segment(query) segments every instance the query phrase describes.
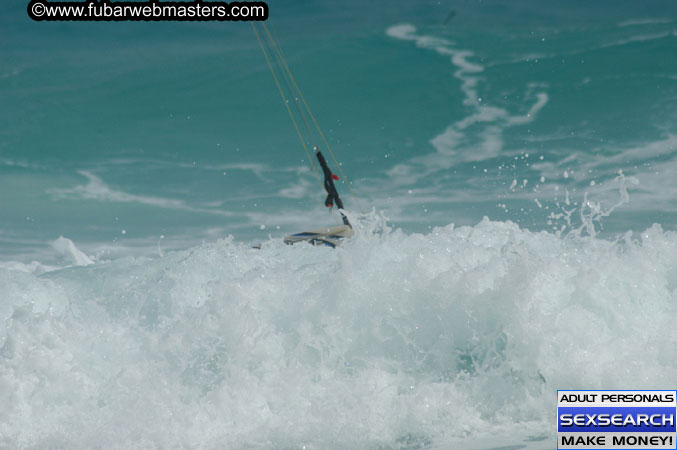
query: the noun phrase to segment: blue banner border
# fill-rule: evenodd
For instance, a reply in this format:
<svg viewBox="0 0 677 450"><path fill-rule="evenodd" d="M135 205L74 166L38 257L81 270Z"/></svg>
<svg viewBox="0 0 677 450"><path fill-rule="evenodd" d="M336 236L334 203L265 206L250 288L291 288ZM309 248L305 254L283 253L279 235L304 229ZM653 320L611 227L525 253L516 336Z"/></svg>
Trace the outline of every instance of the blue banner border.
<svg viewBox="0 0 677 450"><path fill-rule="evenodd" d="M628 392L671 392L675 393L677 399L677 389L556 389L556 405L559 403L559 392ZM560 440L559 437L560 432L558 430L557 435L556 450L570 450L570 447L564 448L560 448L559 445ZM558 407L556 406L556 413L555 422L557 428L559 424L559 418ZM643 449L632 449L635 450L656 450L649 448ZM675 449L677 449L677 438L676 440Z"/></svg>

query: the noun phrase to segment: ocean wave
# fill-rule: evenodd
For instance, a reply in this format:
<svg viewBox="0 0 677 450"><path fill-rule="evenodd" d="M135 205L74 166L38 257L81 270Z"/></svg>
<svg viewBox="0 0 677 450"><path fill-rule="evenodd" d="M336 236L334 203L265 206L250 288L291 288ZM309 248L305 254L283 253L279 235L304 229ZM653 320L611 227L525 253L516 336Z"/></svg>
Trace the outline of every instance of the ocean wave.
<svg viewBox="0 0 677 450"><path fill-rule="evenodd" d="M7 267L0 268L0 421L0 445L18 448L303 448L416 448L454 442L451 448L469 447L490 428L496 441L511 442L510 430L517 426L549 436L556 388L585 386L589 388L655 388L675 385L677 333L672 323L677 297L677 234L656 227L616 240L529 232L512 223L485 220L472 227L443 226L421 235L390 228L378 214L353 218L358 234L337 250L300 245L289 247L276 240L265 241L259 251L227 239L150 259L130 257L36 275Z"/></svg>

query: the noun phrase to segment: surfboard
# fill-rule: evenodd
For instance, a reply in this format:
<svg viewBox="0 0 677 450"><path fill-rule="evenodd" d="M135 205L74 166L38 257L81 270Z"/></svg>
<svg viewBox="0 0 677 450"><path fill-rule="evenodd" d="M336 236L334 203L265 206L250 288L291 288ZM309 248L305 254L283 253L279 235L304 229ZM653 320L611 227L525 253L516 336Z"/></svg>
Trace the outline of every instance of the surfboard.
<svg viewBox="0 0 677 450"><path fill-rule="evenodd" d="M318 246L322 245L334 248L345 238L352 237L354 233L348 218L344 213L344 206L334 182L340 180L339 176L333 173L320 149L317 137L321 137L322 141L353 197L357 200L344 173L339 162L331 149L310 108L292 74L277 43L264 22L257 22L251 21L252 27L279 91L312 169L320 180L324 176L323 184L327 195L324 201L324 205L331 210L335 206L341 218L343 225L302 232L285 236L284 242L290 245L299 242L306 242ZM320 174L312 159L307 143L312 143L322 174ZM298 111L299 117L305 124L305 131L300 127L294 110ZM307 118L311 119L317 134L313 131ZM295 104L295 108L289 107L292 100Z"/></svg>
<svg viewBox="0 0 677 450"><path fill-rule="evenodd" d="M352 237L354 233L353 229L347 225L340 225L342 226L337 226L298 233L286 236L284 239L284 243L291 245L300 242L308 242L313 245L325 245L334 248L339 245L342 239Z"/></svg>

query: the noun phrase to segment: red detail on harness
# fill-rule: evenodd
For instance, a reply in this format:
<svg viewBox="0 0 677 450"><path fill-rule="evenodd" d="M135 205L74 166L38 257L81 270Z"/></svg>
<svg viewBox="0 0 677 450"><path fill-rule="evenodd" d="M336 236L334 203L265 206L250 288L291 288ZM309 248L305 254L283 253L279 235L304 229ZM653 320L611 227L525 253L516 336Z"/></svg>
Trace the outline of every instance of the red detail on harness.
<svg viewBox="0 0 677 450"><path fill-rule="evenodd" d="M333 174L332 173L331 177L333 180L338 181L339 179L339 177L337 175Z"/></svg>
<svg viewBox="0 0 677 450"><path fill-rule="evenodd" d="M333 206L333 204L332 203L328 203L326 206L330 208L334 207Z"/></svg>

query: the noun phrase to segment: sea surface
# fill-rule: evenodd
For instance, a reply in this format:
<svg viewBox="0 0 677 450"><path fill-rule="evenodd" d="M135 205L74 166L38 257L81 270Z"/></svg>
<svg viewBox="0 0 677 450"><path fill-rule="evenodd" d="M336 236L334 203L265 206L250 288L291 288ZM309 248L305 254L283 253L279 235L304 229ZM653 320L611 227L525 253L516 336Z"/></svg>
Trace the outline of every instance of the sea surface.
<svg viewBox="0 0 677 450"><path fill-rule="evenodd" d="M249 22L35 22L28 18L25 0L3 0L0 10L0 448L43 449L554 449L556 389L673 389L677 383L677 101L677 3L673 1L399 0L271 1L268 25L341 167L338 188L357 236L335 249L281 243L285 234L341 223L337 212L324 207L325 194L301 145Z"/></svg>

